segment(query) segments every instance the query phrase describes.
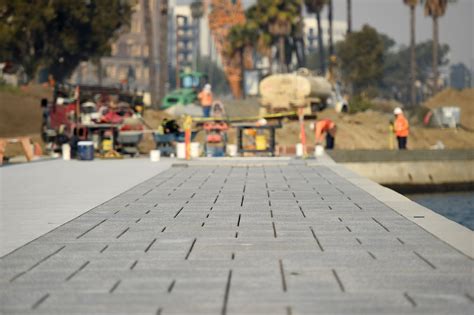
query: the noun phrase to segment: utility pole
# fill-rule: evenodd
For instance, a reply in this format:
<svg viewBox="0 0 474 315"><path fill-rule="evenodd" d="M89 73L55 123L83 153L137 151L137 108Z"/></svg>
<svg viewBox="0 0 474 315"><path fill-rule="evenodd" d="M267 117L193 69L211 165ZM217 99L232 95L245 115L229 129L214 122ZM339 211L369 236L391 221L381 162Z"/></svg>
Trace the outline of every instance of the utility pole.
<svg viewBox="0 0 474 315"><path fill-rule="evenodd" d="M166 87L168 83L168 19L168 0L160 0L159 5L159 14L160 12L159 21L159 28L160 32L159 37L159 63L160 67L159 72L159 79L158 96L157 103L160 103L164 97L166 93Z"/></svg>

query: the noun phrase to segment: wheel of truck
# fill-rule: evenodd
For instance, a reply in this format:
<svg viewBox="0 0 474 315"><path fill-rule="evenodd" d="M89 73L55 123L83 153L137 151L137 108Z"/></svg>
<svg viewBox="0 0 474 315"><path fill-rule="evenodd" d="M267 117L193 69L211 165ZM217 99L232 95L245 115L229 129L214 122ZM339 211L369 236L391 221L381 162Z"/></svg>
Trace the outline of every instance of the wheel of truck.
<svg viewBox="0 0 474 315"><path fill-rule="evenodd" d="M44 143L47 143L49 139L48 140L48 136L47 129L48 129L46 124L43 123L41 129L41 138Z"/></svg>
<svg viewBox="0 0 474 315"><path fill-rule="evenodd" d="M321 103L311 103L311 112L313 113L324 110L326 107L326 105L327 104L319 102Z"/></svg>

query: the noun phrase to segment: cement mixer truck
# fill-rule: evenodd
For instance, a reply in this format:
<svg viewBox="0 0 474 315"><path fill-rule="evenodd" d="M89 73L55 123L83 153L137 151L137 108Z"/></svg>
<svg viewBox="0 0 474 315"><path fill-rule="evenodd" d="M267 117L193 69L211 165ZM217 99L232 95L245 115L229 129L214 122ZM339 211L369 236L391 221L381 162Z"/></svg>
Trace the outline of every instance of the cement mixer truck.
<svg viewBox="0 0 474 315"><path fill-rule="evenodd" d="M312 113L323 110L328 107L333 107L339 112L348 112L348 103L341 95L339 87L330 83L326 78L313 75L307 68L302 68L294 73L270 75L262 80L259 85L260 95L261 115L293 111L299 108L305 108L306 113Z"/></svg>

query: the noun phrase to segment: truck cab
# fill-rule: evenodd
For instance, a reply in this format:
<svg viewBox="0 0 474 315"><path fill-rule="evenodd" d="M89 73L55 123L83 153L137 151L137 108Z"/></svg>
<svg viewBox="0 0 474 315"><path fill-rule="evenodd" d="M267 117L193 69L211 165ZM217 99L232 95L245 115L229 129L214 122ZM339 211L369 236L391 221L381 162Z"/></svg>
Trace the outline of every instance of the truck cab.
<svg viewBox="0 0 474 315"><path fill-rule="evenodd" d="M179 105L188 105L194 103L197 99L197 95L204 85L208 80L206 74L199 72L193 71L188 71L180 73L180 82L182 83L181 88L172 91L165 96L162 101L161 108L162 110L166 110L174 106Z"/></svg>

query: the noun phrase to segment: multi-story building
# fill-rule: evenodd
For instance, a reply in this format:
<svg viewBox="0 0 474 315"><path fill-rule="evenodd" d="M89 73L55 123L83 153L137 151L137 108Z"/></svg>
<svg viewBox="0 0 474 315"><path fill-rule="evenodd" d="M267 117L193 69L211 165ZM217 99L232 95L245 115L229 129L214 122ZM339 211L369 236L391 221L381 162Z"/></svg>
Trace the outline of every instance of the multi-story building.
<svg viewBox="0 0 474 315"><path fill-rule="evenodd" d="M109 86L123 84L131 89L148 90L149 75L148 62L149 49L146 41L144 19L144 0L138 0L131 18L130 28L116 39L112 46L111 56L101 58L101 84ZM208 8L204 8L204 13L201 19L193 22L190 6L191 1L177 0L169 0L168 10L168 62L167 66L171 78L175 77L176 64L181 71L185 66L191 68L196 66L196 56L207 57L219 65L220 59L210 33L208 19ZM82 62L71 78L71 82L91 84L96 84L100 82L98 78L99 71L98 67L89 62ZM151 11L153 34L154 38L155 64L156 69L161 68L158 61L159 35L159 0L149 0ZM317 49L317 32L316 21L315 17L306 17L304 21L305 25L305 44L309 52ZM333 21L334 42L344 39L346 28L346 21ZM322 19L325 46L327 47L328 37L328 20ZM167 83L167 89L175 88ZM210 1L203 1L206 6ZM199 53L195 50L199 48Z"/></svg>
<svg viewBox="0 0 474 315"><path fill-rule="evenodd" d="M129 29L121 35L112 45L111 56L101 58L101 84L109 86L123 84L131 89L148 90L149 73L148 64L149 49L146 41L144 19L144 0L138 0L134 8ZM201 57L207 56L216 57L208 26L207 11L199 21L193 21L189 5L176 5L180 2L190 2L179 0L170 0L168 8L168 69L171 77L175 76L173 72L178 62L179 67L192 67L196 52L195 47L199 47ZM82 62L71 78L71 82L90 84L99 84L98 76L99 72L98 67L90 62ZM151 13L154 40L155 60L155 67L159 70L158 54L159 44L159 16L158 12L159 0L150 0Z"/></svg>
<svg viewBox="0 0 474 315"><path fill-rule="evenodd" d="M304 20L305 42L305 46L309 52L314 51L318 49L318 35L317 24L316 20L313 15L312 17L306 17ZM335 43L339 41L344 40L346 34L347 28L347 21L335 20L333 22L333 42ZM323 36L323 43L326 48L329 40L328 28L329 30L329 22L326 18L321 20L321 25Z"/></svg>
<svg viewBox="0 0 474 315"><path fill-rule="evenodd" d="M136 88L140 90L148 90L148 61L149 49L146 41L144 20L144 0L138 0L136 5L134 6L129 29L120 35L116 41L112 44L111 56L101 58L100 67L88 62L82 62L71 78L72 82L91 84L101 83L108 86L112 85L125 84L131 88ZM158 30L158 10L159 0L150 0L152 27L155 39L157 38ZM155 51L157 51L159 43L155 40ZM155 58L155 66L158 68L157 58ZM100 71L101 80L99 80L99 73Z"/></svg>

